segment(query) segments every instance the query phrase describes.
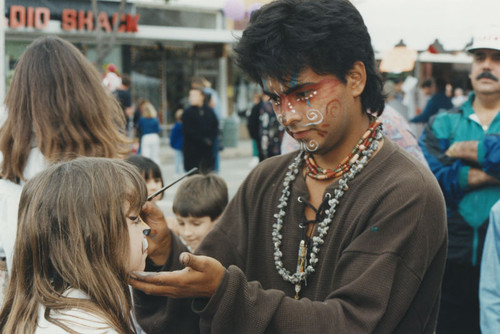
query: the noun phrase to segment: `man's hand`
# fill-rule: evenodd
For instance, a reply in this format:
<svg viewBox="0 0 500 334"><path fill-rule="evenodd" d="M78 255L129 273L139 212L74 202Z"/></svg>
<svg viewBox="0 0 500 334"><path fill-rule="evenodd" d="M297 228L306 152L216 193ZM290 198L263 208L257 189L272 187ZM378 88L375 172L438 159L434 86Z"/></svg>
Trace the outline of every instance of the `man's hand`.
<svg viewBox="0 0 500 334"><path fill-rule="evenodd" d="M148 237L148 256L155 264L160 266L165 264L170 254L171 248L171 234L162 211L152 202L147 201L142 208L140 216L151 229L151 231Z"/></svg>
<svg viewBox="0 0 500 334"><path fill-rule="evenodd" d="M186 268L177 271L152 273L153 272L132 272L129 283L136 289L142 290L147 294L177 298L186 298L209 297L213 295L220 284L225 273L225 269L220 262L213 258L205 256L199 256L189 253L181 253L180 260Z"/></svg>
<svg viewBox="0 0 500 334"><path fill-rule="evenodd" d="M462 141L460 142L456 142L451 145L445 153L447 156L465 160L477 163L477 151L478 141Z"/></svg>

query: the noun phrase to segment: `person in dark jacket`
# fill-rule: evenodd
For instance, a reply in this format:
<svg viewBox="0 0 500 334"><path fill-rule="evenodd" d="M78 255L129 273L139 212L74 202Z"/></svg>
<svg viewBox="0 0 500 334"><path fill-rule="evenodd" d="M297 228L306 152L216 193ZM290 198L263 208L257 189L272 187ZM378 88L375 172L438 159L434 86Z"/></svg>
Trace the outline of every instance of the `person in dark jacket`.
<svg viewBox="0 0 500 334"><path fill-rule="evenodd" d="M454 108L450 97L446 95L446 81L440 78L435 80L435 84L436 92L431 97L427 103L423 111L420 115L416 116L409 121L415 123L426 123L432 116L436 114L441 110L448 110Z"/></svg>
<svg viewBox="0 0 500 334"><path fill-rule="evenodd" d="M213 110L204 103L204 94L202 90L198 88L192 88L189 93L189 98L190 106L184 112L182 116L182 129L184 137L183 149L184 161L184 169L187 171L195 167L199 168L202 172L208 172L214 170L215 162L213 151L214 141L218 134L218 122Z"/></svg>

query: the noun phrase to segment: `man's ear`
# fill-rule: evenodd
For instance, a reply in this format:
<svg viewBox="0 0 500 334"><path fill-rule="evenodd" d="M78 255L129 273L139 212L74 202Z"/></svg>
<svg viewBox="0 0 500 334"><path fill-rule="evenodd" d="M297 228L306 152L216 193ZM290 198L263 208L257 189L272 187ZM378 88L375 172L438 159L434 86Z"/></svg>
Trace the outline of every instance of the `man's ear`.
<svg viewBox="0 0 500 334"><path fill-rule="evenodd" d="M347 85L350 89L353 97L359 97L363 92L366 85L366 71L364 63L360 61L356 61L353 65L352 69L348 71L346 78L347 80Z"/></svg>

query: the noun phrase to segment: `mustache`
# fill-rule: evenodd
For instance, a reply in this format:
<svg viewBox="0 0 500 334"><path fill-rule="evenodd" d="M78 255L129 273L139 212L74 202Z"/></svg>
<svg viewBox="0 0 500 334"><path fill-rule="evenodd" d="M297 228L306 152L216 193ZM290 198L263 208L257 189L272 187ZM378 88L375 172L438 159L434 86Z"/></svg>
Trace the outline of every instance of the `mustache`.
<svg viewBox="0 0 500 334"><path fill-rule="evenodd" d="M476 81L477 80L484 78L490 79L498 82L499 80L498 78L489 72L482 72L476 77Z"/></svg>

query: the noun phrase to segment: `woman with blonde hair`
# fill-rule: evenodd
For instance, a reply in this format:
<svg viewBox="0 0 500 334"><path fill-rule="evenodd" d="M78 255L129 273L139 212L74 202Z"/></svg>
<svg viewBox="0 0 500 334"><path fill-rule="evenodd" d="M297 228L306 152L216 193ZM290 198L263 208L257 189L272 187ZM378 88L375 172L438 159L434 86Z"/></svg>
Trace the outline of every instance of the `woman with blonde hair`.
<svg viewBox="0 0 500 334"><path fill-rule="evenodd" d="M149 229L138 216L147 198L147 190L143 178L133 166L121 160L102 158L79 158L53 165L29 180L25 185L21 195L19 214L19 232L16 239L12 272L6 300L0 315L0 333L135 333L131 308L132 303L127 282L130 271L144 270L147 253L147 243L145 235L149 234Z"/></svg>
<svg viewBox="0 0 500 334"><path fill-rule="evenodd" d="M160 140L159 135L160 129L160 125L159 121L157 117L157 112L153 105L149 101L145 101L140 108L141 112L141 116L138 121L138 130L141 134L141 142L140 151L142 155L152 160L160 166L159 149L160 151Z"/></svg>
<svg viewBox="0 0 500 334"><path fill-rule="evenodd" d="M125 157L128 149L128 141L121 131L125 124L123 113L117 101L107 93L101 82L100 74L78 49L68 42L56 37L43 37L37 39L27 48L16 65L12 82L5 99L6 119L0 130L0 227L0 260L6 260L9 268L12 260L13 245L16 234L17 211L20 193L24 183L51 163L80 156L111 157Z"/></svg>

